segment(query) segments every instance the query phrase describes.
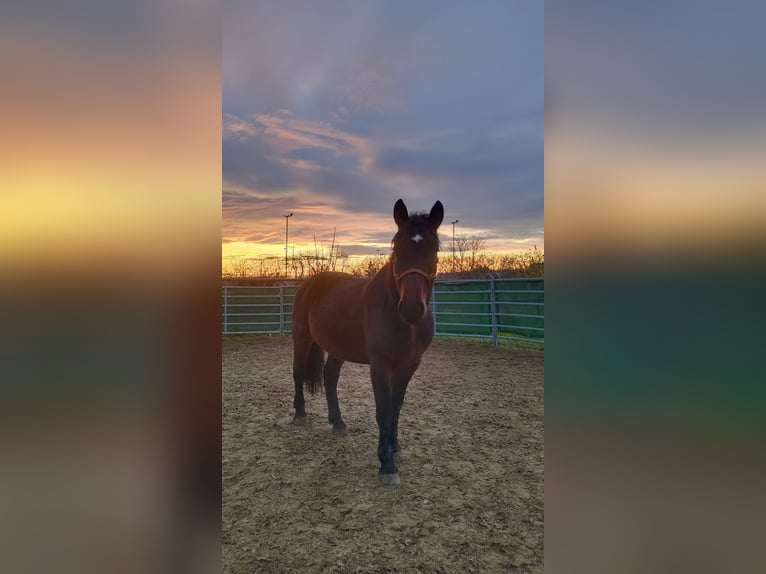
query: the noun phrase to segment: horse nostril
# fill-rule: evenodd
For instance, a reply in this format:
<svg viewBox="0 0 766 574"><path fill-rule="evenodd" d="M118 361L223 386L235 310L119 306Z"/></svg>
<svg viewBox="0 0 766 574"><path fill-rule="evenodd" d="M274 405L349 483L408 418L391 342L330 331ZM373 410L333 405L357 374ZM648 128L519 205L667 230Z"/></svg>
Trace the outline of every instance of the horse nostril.
<svg viewBox="0 0 766 574"><path fill-rule="evenodd" d="M402 299L398 304L398 311L404 320L410 323L416 323L424 317L426 308L422 301L410 301Z"/></svg>

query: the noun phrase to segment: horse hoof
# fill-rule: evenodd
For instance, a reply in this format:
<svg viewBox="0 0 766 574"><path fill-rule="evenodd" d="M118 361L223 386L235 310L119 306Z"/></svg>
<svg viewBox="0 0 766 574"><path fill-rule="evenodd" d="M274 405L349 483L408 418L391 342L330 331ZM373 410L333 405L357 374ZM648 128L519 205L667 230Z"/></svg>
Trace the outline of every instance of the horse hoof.
<svg viewBox="0 0 766 574"><path fill-rule="evenodd" d="M347 429L345 425L341 426L337 426L333 425L332 430L334 435L344 436L348 434L348 433Z"/></svg>
<svg viewBox="0 0 766 574"><path fill-rule="evenodd" d="M398 473L391 474L379 474L381 486L396 486L400 485L400 479Z"/></svg>
<svg viewBox="0 0 766 574"><path fill-rule="evenodd" d="M296 416L298 415L294 416L292 420L292 424L297 426L301 426L305 424L306 419L305 415L303 416Z"/></svg>

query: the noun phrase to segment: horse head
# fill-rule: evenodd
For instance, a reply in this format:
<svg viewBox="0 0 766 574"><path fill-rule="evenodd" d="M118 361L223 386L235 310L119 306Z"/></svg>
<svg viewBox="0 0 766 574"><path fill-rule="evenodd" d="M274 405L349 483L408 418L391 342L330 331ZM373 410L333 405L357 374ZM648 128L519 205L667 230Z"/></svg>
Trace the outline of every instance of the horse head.
<svg viewBox="0 0 766 574"><path fill-rule="evenodd" d="M399 198L394 207L393 216L398 228L393 240L392 270L398 298L398 311L405 322L414 324L422 320L426 315L430 302L434 279L437 271L437 255L439 247L438 228L443 221L444 209L441 201L436 201L429 213L409 213L403 201Z"/></svg>

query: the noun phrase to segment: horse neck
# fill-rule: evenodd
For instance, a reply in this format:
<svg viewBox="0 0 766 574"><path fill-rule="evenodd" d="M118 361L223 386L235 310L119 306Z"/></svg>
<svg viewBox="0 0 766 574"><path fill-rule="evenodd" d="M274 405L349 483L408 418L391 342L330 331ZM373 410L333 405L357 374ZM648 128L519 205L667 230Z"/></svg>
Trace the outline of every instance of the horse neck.
<svg viewBox="0 0 766 574"><path fill-rule="evenodd" d="M398 302L398 294L393 273L393 264L392 259L389 258L388 262L380 269L372 279L371 282L375 287L380 289L387 293L390 299L394 302Z"/></svg>

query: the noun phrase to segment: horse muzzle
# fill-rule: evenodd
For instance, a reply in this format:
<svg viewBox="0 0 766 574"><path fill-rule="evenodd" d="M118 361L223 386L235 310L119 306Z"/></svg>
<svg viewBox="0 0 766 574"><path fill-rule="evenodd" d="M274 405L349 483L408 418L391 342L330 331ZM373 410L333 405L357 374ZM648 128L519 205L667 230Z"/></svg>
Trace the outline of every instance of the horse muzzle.
<svg viewBox="0 0 766 574"><path fill-rule="evenodd" d="M426 315L428 303L432 286L433 275L428 274L418 269L409 269L401 273L394 275L399 295L398 310L400 315L404 321L410 324L415 324L422 320Z"/></svg>
<svg viewBox="0 0 766 574"><path fill-rule="evenodd" d="M416 324L424 318L426 314L426 306L425 302L419 299L409 299L401 298L397 307L400 315L404 321L410 324Z"/></svg>

